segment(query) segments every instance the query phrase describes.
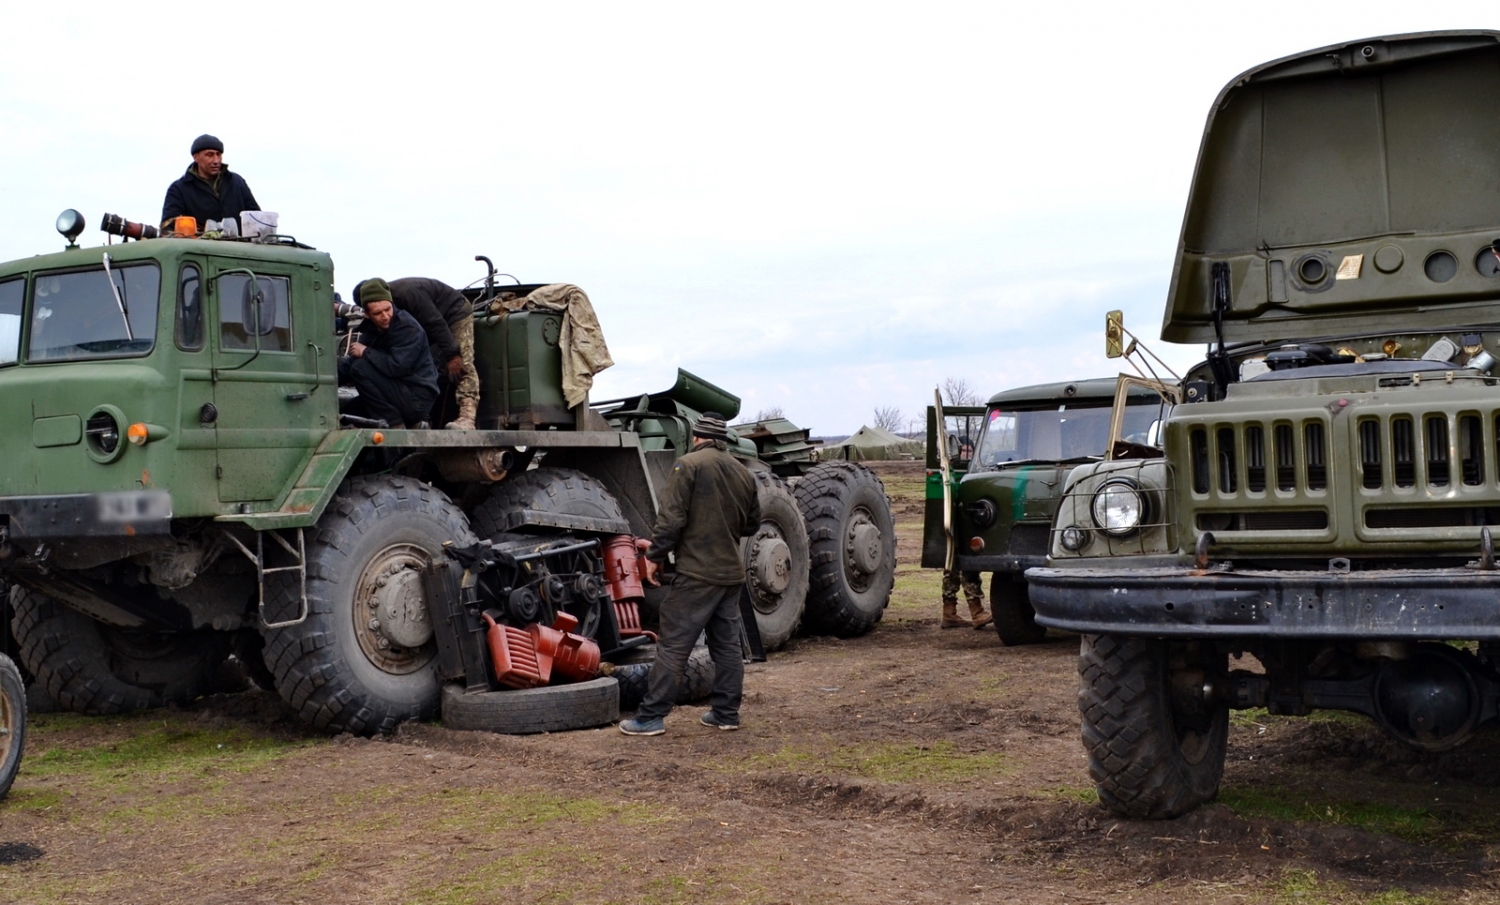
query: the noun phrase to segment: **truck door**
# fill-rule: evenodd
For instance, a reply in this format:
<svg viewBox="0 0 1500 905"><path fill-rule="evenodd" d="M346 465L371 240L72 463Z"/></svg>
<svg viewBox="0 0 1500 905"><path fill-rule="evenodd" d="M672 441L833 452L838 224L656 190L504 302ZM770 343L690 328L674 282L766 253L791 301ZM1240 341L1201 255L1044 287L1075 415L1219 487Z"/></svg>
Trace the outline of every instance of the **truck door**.
<svg viewBox="0 0 1500 905"><path fill-rule="evenodd" d="M325 432L309 395L317 383L317 359L299 353L298 343L307 340L296 335L295 305L312 303L293 296L298 285L293 268L281 269L257 262L236 268L236 262L221 261L211 283L214 405L216 412L218 498L222 502L273 501L300 471L302 464Z"/></svg>

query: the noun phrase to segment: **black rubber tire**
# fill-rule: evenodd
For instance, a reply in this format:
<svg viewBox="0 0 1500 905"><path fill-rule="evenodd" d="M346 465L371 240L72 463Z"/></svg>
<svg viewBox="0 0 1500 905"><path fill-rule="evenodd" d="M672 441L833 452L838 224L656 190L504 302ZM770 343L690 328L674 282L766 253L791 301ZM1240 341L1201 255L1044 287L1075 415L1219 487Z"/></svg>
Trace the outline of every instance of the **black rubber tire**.
<svg viewBox="0 0 1500 905"><path fill-rule="evenodd" d="M442 696L442 720L445 727L458 730L477 730L508 734L530 734L581 729L609 724L618 720L620 711L618 682L612 677L601 677L584 682L528 689L466 693L463 685L456 683L445 685Z"/></svg>
<svg viewBox="0 0 1500 905"><path fill-rule="evenodd" d="M882 618L894 584L896 561L896 539L890 501L879 478L867 468L845 461L832 461L816 465L796 483L794 493L808 530L811 568L810 592L803 618L804 629L812 633L851 637L868 633ZM869 563L868 571L856 565L853 554L856 531L865 535L866 549L860 551Z"/></svg>
<svg viewBox="0 0 1500 905"><path fill-rule="evenodd" d="M18 666L6 655L0 653L0 799L4 799L11 787L18 771L24 747L27 717L26 692Z"/></svg>
<svg viewBox="0 0 1500 905"><path fill-rule="evenodd" d="M17 586L11 590L14 635L21 641L21 656L25 666L60 709L86 714L105 715L159 708L172 703L186 704L202 694L229 653L229 638L225 634L208 630L179 633L135 632L104 625L34 590Z"/></svg>
<svg viewBox="0 0 1500 905"><path fill-rule="evenodd" d="M990 588L990 601L992 618L1000 639L1005 646L1016 646L1038 643L1046 639L1047 629L1038 625L1035 620L1035 612L1029 600L1028 588L1024 577L1018 574L998 572L992 574Z"/></svg>
<svg viewBox="0 0 1500 905"><path fill-rule="evenodd" d="M613 675L620 684L620 710L635 711L643 701L647 691L647 678L655 657L656 645L645 645L631 650L629 662L617 665ZM676 704L688 704L706 699L711 695L715 669L708 647L700 643L691 652L678 693Z"/></svg>
<svg viewBox="0 0 1500 905"><path fill-rule="evenodd" d="M442 492L416 479L384 475L353 477L331 502L306 543L308 616L303 624L265 631L265 661L275 677L277 691L307 723L319 729L363 735L390 732L402 721L436 717L440 707L442 684L437 672L436 642L429 637L423 645L391 655L383 666L365 649L381 640L364 632L368 612L356 598L381 562L393 568L403 579L439 555L444 541L467 547L475 542L465 516ZM281 573L269 587L271 613L294 613L299 605L299 582L293 573Z"/></svg>
<svg viewBox="0 0 1500 905"><path fill-rule="evenodd" d="M1224 704L1207 706L1197 717L1183 715L1171 702L1169 657L1174 654L1165 640L1113 635L1083 635L1081 644L1079 704L1082 717L1082 734L1090 771L1102 805L1122 817L1160 819L1177 817L1215 799L1222 776L1227 745L1228 709ZM1222 671L1222 665L1207 663L1206 669Z"/></svg>
<svg viewBox="0 0 1500 905"><path fill-rule="evenodd" d="M558 468L540 468L510 476L493 487L487 497L472 511L473 530L479 537L494 540L502 533L505 518L514 511L525 509L542 512L620 520L625 519L619 503L601 482L574 469Z"/></svg>
<svg viewBox="0 0 1500 905"><path fill-rule="evenodd" d="M767 652L780 649L793 637L802 620L810 582L810 555L806 525L793 493L784 481L768 472L755 472L762 525L756 534L742 542L742 557L749 579L748 584L763 648ZM786 582L781 592L774 591L772 582ZM770 560L757 569L756 559L763 556ZM778 548L785 547L785 560Z"/></svg>

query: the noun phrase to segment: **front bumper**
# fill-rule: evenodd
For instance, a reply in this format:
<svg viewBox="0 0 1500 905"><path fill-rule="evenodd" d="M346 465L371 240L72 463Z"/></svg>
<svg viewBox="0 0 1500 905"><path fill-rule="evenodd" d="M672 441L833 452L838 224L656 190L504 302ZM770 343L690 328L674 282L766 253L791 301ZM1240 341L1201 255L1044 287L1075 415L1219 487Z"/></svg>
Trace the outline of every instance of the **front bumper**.
<svg viewBox="0 0 1500 905"><path fill-rule="evenodd" d="M128 537L170 534L173 503L169 492L162 490L137 490L101 493L0 498L0 528L6 537L18 540L105 537Z"/></svg>
<svg viewBox="0 0 1500 905"><path fill-rule="evenodd" d="M1500 639L1500 572L1460 568L1339 572L1194 570L1177 567L1124 570L1117 568L1035 568L1025 572L1038 625L1086 634L1127 634L1169 637L1251 637L1381 639Z"/></svg>

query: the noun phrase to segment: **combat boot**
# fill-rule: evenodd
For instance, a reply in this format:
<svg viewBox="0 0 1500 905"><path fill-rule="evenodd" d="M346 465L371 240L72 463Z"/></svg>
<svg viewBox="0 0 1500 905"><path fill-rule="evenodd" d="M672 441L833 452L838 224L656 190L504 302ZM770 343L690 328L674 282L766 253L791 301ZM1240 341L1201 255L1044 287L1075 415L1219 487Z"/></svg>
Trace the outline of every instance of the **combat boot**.
<svg viewBox="0 0 1500 905"><path fill-rule="evenodd" d="M993 622L992 616L985 612L983 601L979 598L971 598L968 599L968 604L974 629L981 629Z"/></svg>
<svg viewBox="0 0 1500 905"><path fill-rule="evenodd" d="M472 430L476 429L477 400L467 397L458 399L459 411L457 418L445 426L447 430Z"/></svg>
<svg viewBox="0 0 1500 905"><path fill-rule="evenodd" d="M966 627L970 624L959 616L957 612L957 600L944 600L941 624L941 628L945 629Z"/></svg>

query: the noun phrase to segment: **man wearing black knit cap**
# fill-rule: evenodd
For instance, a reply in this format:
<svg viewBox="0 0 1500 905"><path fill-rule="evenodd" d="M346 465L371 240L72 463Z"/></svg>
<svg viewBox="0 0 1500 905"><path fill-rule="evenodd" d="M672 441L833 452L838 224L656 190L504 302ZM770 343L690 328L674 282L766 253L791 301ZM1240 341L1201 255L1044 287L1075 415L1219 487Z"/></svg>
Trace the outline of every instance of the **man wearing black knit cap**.
<svg viewBox="0 0 1500 905"><path fill-rule="evenodd" d="M173 182L167 190L162 213L162 224L179 216L193 216L197 222L197 230L202 232L207 221L238 220L241 212L262 210L245 180L229 170L222 160L223 143L213 135L205 134L195 139L191 147L193 162L182 177Z"/></svg>
<svg viewBox="0 0 1500 905"><path fill-rule="evenodd" d="M663 564L669 552L675 554L676 574L660 607L660 626L656 656L648 676L646 695L634 718L620 722L619 729L627 735L658 735L665 732L664 719L675 703L682 677L697 638L705 631L715 669L710 710L699 718L703 726L725 730L739 729L743 686L742 624L739 603L746 576L740 549L740 538L754 534L761 524L757 486L750 469L727 451L728 432L722 415L708 411L693 425L693 450L677 460L663 493L648 559Z"/></svg>

